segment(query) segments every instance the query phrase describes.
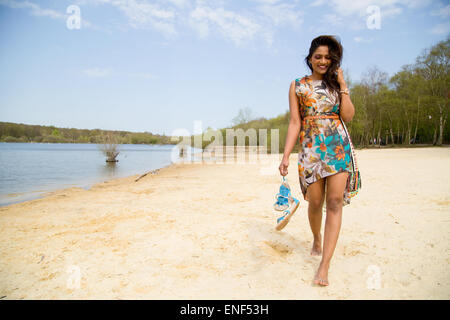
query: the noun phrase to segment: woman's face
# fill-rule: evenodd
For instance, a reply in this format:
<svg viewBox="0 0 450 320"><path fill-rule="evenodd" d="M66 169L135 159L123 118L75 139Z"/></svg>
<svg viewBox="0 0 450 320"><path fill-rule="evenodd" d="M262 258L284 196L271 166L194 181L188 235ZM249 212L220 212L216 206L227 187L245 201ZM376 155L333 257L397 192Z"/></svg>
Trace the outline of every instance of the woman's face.
<svg viewBox="0 0 450 320"><path fill-rule="evenodd" d="M315 51L309 61L310 61L311 64L314 72L318 74L324 75L327 71L331 64L331 59L329 55L329 53L328 46L319 46Z"/></svg>

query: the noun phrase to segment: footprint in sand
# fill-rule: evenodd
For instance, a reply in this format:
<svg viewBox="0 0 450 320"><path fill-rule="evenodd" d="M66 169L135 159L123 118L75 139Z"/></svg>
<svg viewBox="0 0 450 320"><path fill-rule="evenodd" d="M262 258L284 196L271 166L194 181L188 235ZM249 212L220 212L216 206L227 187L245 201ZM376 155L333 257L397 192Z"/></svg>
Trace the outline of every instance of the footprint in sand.
<svg viewBox="0 0 450 320"><path fill-rule="evenodd" d="M284 257L291 253L292 253L293 249L286 245L281 243L268 241L264 241L265 247L264 245L263 250L267 253L272 256L275 255Z"/></svg>

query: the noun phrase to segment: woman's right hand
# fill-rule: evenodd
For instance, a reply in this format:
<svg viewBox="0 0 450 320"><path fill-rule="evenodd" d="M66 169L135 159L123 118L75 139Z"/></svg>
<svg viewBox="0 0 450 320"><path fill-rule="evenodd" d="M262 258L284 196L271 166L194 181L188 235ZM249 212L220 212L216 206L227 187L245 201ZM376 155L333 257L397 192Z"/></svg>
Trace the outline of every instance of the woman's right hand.
<svg viewBox="0 0 450 320"><path fill-rule="evenodd" d="M289 159L284 157L283 158L279 167L280 174L283 176L286 176L288 173Z"/></svg>

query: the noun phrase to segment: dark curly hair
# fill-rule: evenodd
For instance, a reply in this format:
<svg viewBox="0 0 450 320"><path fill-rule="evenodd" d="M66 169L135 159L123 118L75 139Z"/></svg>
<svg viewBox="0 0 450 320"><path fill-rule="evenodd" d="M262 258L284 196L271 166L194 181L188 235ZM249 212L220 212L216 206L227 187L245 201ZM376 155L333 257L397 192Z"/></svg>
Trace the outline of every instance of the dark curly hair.
<svg viewBox="0 0 450 320"><path fill-rule="evenodd" d="M319 46L328 46L329 54L331 58L331 64L327 71L324 75L323 79L327 87L331 88L332 91L339 92L340 86L337 80L337 71L340 66L342 60L343 52L343 48L339 40L335 36L326 35L319 36L312 40L308 55L305 59L305 61L312 73L313 69L311 64L309 61L313 54Z"/></svg>

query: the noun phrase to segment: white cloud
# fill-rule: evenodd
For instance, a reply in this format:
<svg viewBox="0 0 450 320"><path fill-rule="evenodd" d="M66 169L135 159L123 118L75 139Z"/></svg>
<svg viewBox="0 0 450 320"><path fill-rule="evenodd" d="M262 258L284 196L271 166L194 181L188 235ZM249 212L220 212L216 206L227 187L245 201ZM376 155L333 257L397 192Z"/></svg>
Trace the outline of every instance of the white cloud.
<svg viewBox="0 0 450 320"><path fill-rule="evenodd" d="M431 2L431 0L356 0L330 0L331 4L329 4L329 8L334 8L336 12L345 16L349 16L354 15L362 17L367 15L366 10L369 6L378 6L380 9L382 18L392 17L402 13L402 6L405 6L409 8L417 8L429 5ZM319 1L320 4L324 4L323 2Z"/></svg>
<svg viewBox="0 0 450 320"><path fill-rule="evenodd" d="M142 78L147 79L157 79L158 77L156 75L148 73L129 73L129 76L134 77Z"/></svg>
<svg viewBox="0 0 450 320"><path fill-rule="evenodd" d="M325 4L325 0L316 0L314 1L308 5L313 7L316 6L320 6L324 4Z"/></svg>
<svg viewBox="0 0 450 320"><path fill-rule="evenodd" d="M0 5L3 5L12 8L28 9L30 10L32 15L39 16L46 16L53 19L66 19L66 14L61 13L57 11L49 9L44 9L42 8L38 5L34 3L27 1L22 1L22 2L11 0L0 0Z"/></svg>
<svg viewBox="0 0 450 320"><path fill-rule="evenodd" d="M300 16L301 16L302 12L295 7L295 5L288 3L267 3L259 7L259 9L266 17L270 18L272 22L275 26L282 25L290 25L294 27L299 27L303 22Z"/></svg>
<svg viewBox="0 0 450 320"><path fill-rule="evenodd" d="M280 0L251 0L254 2L271 5L275 4L280 2Z"/></svg>
<svg viewBox="0 0 450 320"><path fill-rule="evenodd" d="M42 8L38 5L32 2L26 1L21 1L21 2L13 0L0 0L0 4L14 9L26 9L30 10L31 14L35 16L49 17L49 18L57 20L62 20L66 21L69 16L68 14L59 12L55 10ZM81 23L82 27L92 28L95 29L99 29L95 25L88 21L82 18Z"/></svg>
<svg viewBox="0 0 450 320"><path fill-rule="evenodd" d="M349 22L345 20L344 19L341 15L333 14L335 13L332 13L323 15L322 20L324 24L327 24L335 26L342 26Z"/></svg>
<svg viewBox="0 0 450 320"><path fill-rule="evenodd" d="M439 35L443 34L445 35L450 33L450 23L442 23L437 25L429 31L433 34L437 34Z"/></svg>
<svg viewBox="0 0 450 320"><path fill-rule="evenodd" d="M430 14L434 16L439 16L443 18L446 18L450 16L450 5L445 6L447 7L437 9L432 11L431 12Z"/></svg>
<svg viewBox="0 0 450 320"><path fill-rule="evenodd" d="M398 0L394 2L398 2L401 4L405 5L410 8L418 8L430 5L435 0Z"/></svg>
<svg viewBox="0 0 450 320"><path fill-rule="evenodd" d="M111 75L112 71L111 68L104 68L94 67L96 68L92 68L83 70L83 73L88 76L91 77L105 77Z"/></svg>
<svg viewBox="0 0 450 320"><path fill-rule="evenodd" d="M146 2L138 2L134 0L117 0L112 2L112 4L118 7L126 15L129 20L129 25L135 28L143 28L150 26L162 32L166 35L172 35L177 33L176 30L174 20L175 14L172 10L160 8L159 6Z"/></svg>
<svg viewBox="0 0 450 320"><path fill-rule="evenodd" d="M88 10L85 6L110 6L123 13L126 23L114 21L110 28L102 27L107 31L112 28L123 30L127 28L144 29L152 29L170 37L194 30L201 39L217 35L230 40L238 46L254 40L260 40L267 45L271 46L280 27L288 26L293 29L301 28L304 3L299 1L275 0L253 0L245 5L245 10L240 10L243 4L239 3L239 10L234 6L230 8L231 2L223 0L73 0L73 4L80 6L82 15L82 26L100 30L101 29L83 18L83 11ZM24 8L30 10L32 14L49 17L55 19L66 20L69 15L50 9L43 9L36 4L28 1L6 0L0 0L0 4L15 8Z"/></svg>
<svg viewBox="0 0 450 320"><path fill-rule="evenodd" d="M354 41L360 43L370 43L374 40L371 38L364 38L359 36L355 36L357 37L354 37Z"/></svg>
<svg viewBox="0 0 450 320"><path fill-rule="evenodd" d="M151 28L161 32L167 36L171 36L177 34L176 25L176 8L166 8L152 1L128 0L76 0L75 3L81 6L88 5L109 5L115 7L124 14L127 19L127 26L137 29L144 29ZM173 4L177 7L182 7L190 2L189 1L183 0L170 0L169 2ZM168 1L161 1L166 6ZM119 26L118 29L124 29L124 26Z"/></svg>
<svg viewBox="0 0 450 320"><path fill-rule="evenodd" d="M326 1L322 0L317 0L310 4L310 6L321 6L326 5L332 12L322 16L326 18L320 20L320 24L325 24L335 26L343 27L354 30L361 30L367 28L366 21L369 16L367 9L371 6L375 6L380 9L381 27L386 19L391 19L403 14L404 9L415 9L427 6L431 4L432 0L330 0ZM311 26L312 31L320 27L318 26Z"/></svg>
<svg viewBox="0 0 450 320"><path fill-rule="evenodd" d="M190 19L188 23L189 23L190 27L196 31L198 36L202 39L204 39L208 37L210 33L209 22L207 21L203 21L193 18L195 19Z"/></svg>
<svg viewBox="0 0 450 320"><path fill-rule="evenodd" d="M197 0L195 9L190 12L189 25L196 30L199 36L204 38L212 34L217 30L221 35L233 41L236 45L240 45L251 40L260 39L270 47L274 40L276 31L281 27L288 26L294 29L301 28L303 21L302 17L303 13L298 5L291 1L271 0L251 0L254 5L251 11L235 11L224 8L224 3L213 1L217 3L214 7L210 3L203 0Z"/></svg>
<svg viewBox="0 0 450 320"><path fill-rule="evenodd" d="M315 33L324 33L328 34L330 33L335 33L332 27L341 27L352 30L361 30L366 28L366 23L365 19L349 19L349 18L337 13L326 13L328 14L323 14L320 18L319 22L320 26L310 25L309 30Z"/></svg>
<svg viewBox="0 0 450 320"><path fill-rule="evenodd" d="M190 1L188 0L165 0L170 2L172 3L176 6L180 8L184 8L190 5Z"/></svg>
<svg viewBox="0 0 450 320"><path fill-rule="evenodd" d="M209 7L199 6L191 12L190 16L192 25L200 32L200 36L204 37L209 34L210 26L216 27L223 36L232 40L235 44L240 45L247 40L253 39L262 29L261 25L254 21L250 18L240 14L221 8L213 9Z"/></svg>

